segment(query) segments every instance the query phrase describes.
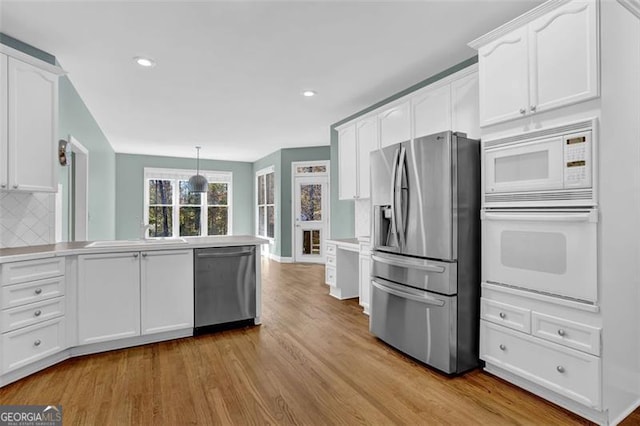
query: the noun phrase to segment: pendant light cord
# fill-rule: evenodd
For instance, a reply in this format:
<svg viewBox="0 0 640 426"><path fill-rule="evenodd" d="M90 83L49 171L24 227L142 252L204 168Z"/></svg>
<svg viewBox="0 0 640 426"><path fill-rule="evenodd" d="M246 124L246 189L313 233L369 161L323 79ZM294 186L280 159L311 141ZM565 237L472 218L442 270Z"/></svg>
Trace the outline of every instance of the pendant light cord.
<svg viewBox="0 0 640 426"><path fill-rule="evenodd" d="M197 152L197 170L196 175L199 175L199 152L201 148L201 146L196 146Z"/></svg>

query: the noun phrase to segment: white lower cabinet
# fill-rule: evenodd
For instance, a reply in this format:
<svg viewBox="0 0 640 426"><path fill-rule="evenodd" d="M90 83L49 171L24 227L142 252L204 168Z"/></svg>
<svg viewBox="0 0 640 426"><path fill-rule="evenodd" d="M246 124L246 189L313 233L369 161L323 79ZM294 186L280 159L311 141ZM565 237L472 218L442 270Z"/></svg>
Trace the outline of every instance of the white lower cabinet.
<svg viewBox="0 0 640 426"><path fill-rule="evenodd" d="M78 256L78 336L80 344L88 344L140 335L140 272L139 260L140 254L135 252L87 255Z"/></svg>
<svg viewBox="0 0 640 426"><path fill-rule="evenodd" d="M100 254L78 256L78 334L80 344L87 344L193 327L193 250L175 250Z"/></svg>
<svg viewBox="0 0 640 426"><path fill-rule="evenodd" d="M2 365L3 373L11 371L52 355L66 348L65 330L66 331L64 316L51 320L2 334Z"/></svg>
<svg viewBox="0 0 640 426"><path fill-rule="evenodd" d="M194 321L194 309L193 250L178 250L176 251L159 251L142 253L141 266L141 320L142 334L149 334L193 327Z"/></svg>
<svg viewBox="0 0 640 426"><path fill-rule="evenodd" d="M359 266L359 303L363 308L363 312L369 316L370 299L371 295L371 288L370 267L371 263L370 256L369 245L365 243L360 243Z"/></svg>

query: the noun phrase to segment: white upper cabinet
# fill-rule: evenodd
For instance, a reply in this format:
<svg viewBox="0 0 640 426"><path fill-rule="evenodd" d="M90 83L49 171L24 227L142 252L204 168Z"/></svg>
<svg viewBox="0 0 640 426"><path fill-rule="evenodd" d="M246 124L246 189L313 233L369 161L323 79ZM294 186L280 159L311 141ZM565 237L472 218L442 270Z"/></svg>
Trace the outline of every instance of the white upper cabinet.
<svg viewBox="0 0 640 426"><path fill-rule="evenodd" d="M357 157L356 130L355 123L343 128L338 131L339 139L338 146L339 168L339 175L340 179L339 186L339 199L354 199L357 195L357 171L356 167Z"/></svg>
<svg viewBox="0 0 640 426"><path fill-rule="evenodd" d="M364 199L370 197L370 152L378 148L378 132L376 116L372 116L357 121L339 129L339 174L340 178L339 187L339 198L343 200L350 199Z"/></svg>
<svg viewBox="0 0 640 426"><path fill-rule="evenodd" d="M14 58L3 56L0 76L3 86L0 102L7 111L1 115L6 118L6 126L2 126L2 133L0 145L0 189L34 192L57 192L57 136L58 114L58 76L41 68Z"/></svg>
<svg viewBox="0 0 640 426"><path fill-rule="evenodd" d="M595 98L599 95L599 77L598 24L596 0L573 0L558 6L554 3L546 3L500 28L470 43L479 53L480 103L480 126L486 126Z"/></svg>
<svg viewBox="0 0 640 426"><path fill-rule="evenodd" d="M378 148L377 121L375 117L369 117L356 123L357 140L358 172L358 198L370 198L370 152Z"/></svg>
<svg viewBox="0 0 640 426"><path fill-rule="evenodd" d="M478 73L475 72L455 81L451 82L451 130L465 132L469 138L476 139L480 138L479 111L479 96Z"/></svg>
<svg viewBox="0 0 640 426"><path fill-rule="evenodd" d="M596 5L594 1L573 1L533 21L529 26L530 65L531 85L530 111L543 111L584 100L598 97L598 43Z"/></svg>
<svg viewBox="0 0 640 426"><path fill-rule="evenodd" d="M413 137L416 138L452 129L451 116L451 92L449 84L434 88L428 88L422 91L411 100L411 106L413 117Z"/></svg>
<svg viewBox="0 0 640 426"><path fill-rule="evenodd" d="M378 117L380 129L380 146L385 147L396 143L408 141L411 137L410 102L408 99L381 112Z"/></svg>
<svg viewBox="0 0 640 426"><path fill-rule="evenodd" d="M480 124L484 126L520 117L527 113L529 89L527 39L527 28L522 28L510 33L479 49L480 109Z"/></svg>

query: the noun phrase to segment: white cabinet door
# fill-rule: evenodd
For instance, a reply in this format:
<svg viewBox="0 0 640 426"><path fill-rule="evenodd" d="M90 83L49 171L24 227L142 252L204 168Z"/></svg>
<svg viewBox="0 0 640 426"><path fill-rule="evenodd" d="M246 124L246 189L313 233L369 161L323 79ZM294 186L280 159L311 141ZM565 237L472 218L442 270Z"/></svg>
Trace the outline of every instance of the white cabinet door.
<svg viewBox="0 0 640 426"><path fill-rule="evenodd" d="M475 72L451 83L451 104L452 130L466 133L469 138L476 139L480 138L479 111L479 96L478 73Z"/></svg>
<svg viewBox="0 0 640 426"><path fill-rule="evenodd" d="M529 38L531 91L529 112L542 111L596 97L598 96L598 53L596 4L595 0L573 1L558 8L529 24Z"/></svg>
<svg viewBox="0 0 640 426"><path fill-rule="evenodd" d="M80 344L87 344L135 336L140 335L140 265L138 252L99 254L91 255L82 255L78 257L78 335Z"/></svg>
<svg viewBox="0 0 640 426"><path fill-rule="evenodd" d="M0 189L6 189L8 186L8 172L7 168L8 164L8 143L6 99L7 99L7 83L8 85L7 75L8 59L6 55L0 53Z"/></svg>
<svg viewBox="0 0 640 426"><path fill-rule="evenodd" d="M8 58L8 65L8 161L8 189L30 191L57 192L57 169L56 165L57 153L58 97L58 76L13 58Z"/></svg>
<svg viewBox="0 0 640 426"><path fill-rule="evenodd" d="M357 154L356 131L355 123L344 128L339 131L338 151L339 169L339 199L343 200L356 198L357 194Z"/></svg>
<svg viewBox="0 0 640 426"><path fill-rule="evenodd" d="M448 130L451 130L451 100L450 85L449 84L431 89L428 88L412 99L411 105L413 117L413 138L417 138Z"/></svg>
<svg viewBox="0 0 640 426"><path fill-rule="evenodd" d="M194 309L193 250L173 250L169 251L154 251L141 253L141 317L142 335L194 327Z"/></svg>
<svg viewBox="0 0 640 426"><path fill-rule="evenodd" d="M371 117L360 121L356 125L357 136L358 174L358 198L365 199L370 197L370 152L378 148L377 121L376 117Z"/></svg>
<svg viewBox="0 0 640 426"><path fill-rule="evenodd" d="M480 125L485 126L499 122L523 116L527 112L529 91L528 62L527 35L527 27L523 27L503 36L479 49L480 108Z"/></svg>
<svg viewBox="0 0 640 426"><path fill-rule="evenodd" d="M380 133L380 144L381 148L397 143L406 141L410 139L411 135L410 108L410 102L408 101L395 105L380 113L379 117Z"/></svg>

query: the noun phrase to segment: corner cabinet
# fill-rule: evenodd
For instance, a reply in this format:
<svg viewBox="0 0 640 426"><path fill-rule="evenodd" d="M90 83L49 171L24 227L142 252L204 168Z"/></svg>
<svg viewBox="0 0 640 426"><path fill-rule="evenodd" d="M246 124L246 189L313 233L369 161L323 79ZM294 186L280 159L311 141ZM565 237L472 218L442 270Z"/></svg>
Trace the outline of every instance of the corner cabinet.
<svg viewBox="0 0 640 426"><path fill-rule="evenodd" d="M470 43L471 47L477 48L479 53L480 104L480 123L483 127L569 105L599 96L599 60L597 0L573 0L568 2L549 3L541 12L526 15Z"/></svg>
<svg viewBox="0 0 640 426"><path fill-rule="evenodd" d="M31 63L0 53L0 190L35 192L56 192L58 183L57 170L58 84L58 76L62 71L53 65L43 63L37 66L38 60L30 60Z"/></svg>
<svg viewBox="0 0 640 426"><path fill-rule="evenodd" d="M78 257L78 332L79 344L88 344L193 327L193 250L184 250L131 252L84 255Z"/></svg>

